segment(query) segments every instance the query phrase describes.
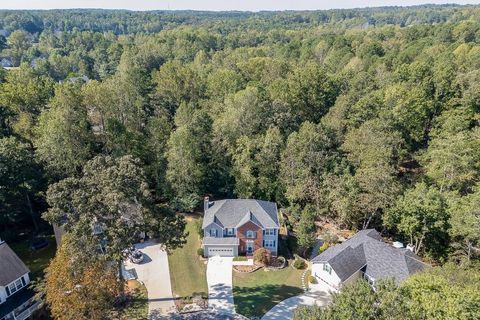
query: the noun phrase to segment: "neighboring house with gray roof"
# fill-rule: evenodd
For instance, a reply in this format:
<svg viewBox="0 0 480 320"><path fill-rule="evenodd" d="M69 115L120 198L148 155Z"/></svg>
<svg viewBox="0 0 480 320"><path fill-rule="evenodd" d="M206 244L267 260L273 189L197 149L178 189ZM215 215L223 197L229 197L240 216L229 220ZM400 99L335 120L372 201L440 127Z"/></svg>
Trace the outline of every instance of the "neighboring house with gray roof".
<svg viewBox="0 0 480 320"><path fill-rule="evenodd" d="M425 268L427 265L409 249L395 247L384 242L379 233L373 229L367 229L359 232L351 238L340 244L329 248L312 260L312 274L320 281L327 283L333 290L337 290L346 284L352 282L361 277L365 278L373 287L377 280L389 278L393 278L398 284L412 274Z"/></svg>
<svg viewBox="0 0 480 320"><path fill-rule="evenodd" d="M27 319L38 307L39 303L33 300L34 292L28 287L30 282L29 273L29 269L8 245L5 241L0 240L0 320L6 320Z"/></svg>
<svg viewBox="0 0 480 320"><path fill-rule="evenodd" d="M245 254L250 255L257 249L263 247L271 251L274 256L278 251L278 235L280 226L279 223L278 212L276 203L266 201L251 199L229 199L214 201L210 201L207 196L204 201L204 215L202 228L204 233L203 243L204 255L208 257L217 255L224 256L236 256L240 254Z"/></svg>

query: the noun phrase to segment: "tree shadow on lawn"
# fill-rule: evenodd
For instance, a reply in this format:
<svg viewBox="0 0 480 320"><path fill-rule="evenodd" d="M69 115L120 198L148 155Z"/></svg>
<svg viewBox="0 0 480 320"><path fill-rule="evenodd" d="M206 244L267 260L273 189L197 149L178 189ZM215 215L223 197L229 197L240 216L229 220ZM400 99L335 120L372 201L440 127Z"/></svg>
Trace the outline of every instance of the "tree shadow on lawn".
<svg viewBox="0 0 480 320"><path fill-rule="evenodd" d="M302 289L297 287L285 285L260 285L253 287L240 287L236 286L233 288L234 294L234 301L237 314L238 313L248 317L258 316L262 316L278 303L286 299L303 293Z"/></svg>

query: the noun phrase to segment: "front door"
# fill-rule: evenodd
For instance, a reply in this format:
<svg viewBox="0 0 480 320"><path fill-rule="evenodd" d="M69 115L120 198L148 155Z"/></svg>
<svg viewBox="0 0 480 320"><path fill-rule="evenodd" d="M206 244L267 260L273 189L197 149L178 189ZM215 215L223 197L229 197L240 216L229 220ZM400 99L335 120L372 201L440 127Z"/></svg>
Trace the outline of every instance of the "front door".
<svg viewBox="0 0 480 320"><path fill-rule="evenodd" d="M247 241L246 244L246 248L247 254L249 254L253 253L254 249L254 242L252 241Z"/></svg>

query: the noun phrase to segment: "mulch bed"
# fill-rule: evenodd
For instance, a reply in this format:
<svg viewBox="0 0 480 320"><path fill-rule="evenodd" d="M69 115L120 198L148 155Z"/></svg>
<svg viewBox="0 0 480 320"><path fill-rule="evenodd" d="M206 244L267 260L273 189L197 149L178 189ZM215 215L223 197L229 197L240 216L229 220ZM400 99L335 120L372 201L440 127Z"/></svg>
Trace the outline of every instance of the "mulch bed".
<svg viewBox="0 0 480 320"><path fill-rule="evenodd" d="M278 269L284 268L286 260L284 259L280 259L277 257L272 257L271 259L268 267Z"/></svg>
<svg viewBox="0 0 480 320"><path fill-rule="evenodd" d="M237 272L244 273L250 273L255 271L263 267L261 266L254 265L252 266L234 265L236 266L233 266L233 270Z"/></svg>

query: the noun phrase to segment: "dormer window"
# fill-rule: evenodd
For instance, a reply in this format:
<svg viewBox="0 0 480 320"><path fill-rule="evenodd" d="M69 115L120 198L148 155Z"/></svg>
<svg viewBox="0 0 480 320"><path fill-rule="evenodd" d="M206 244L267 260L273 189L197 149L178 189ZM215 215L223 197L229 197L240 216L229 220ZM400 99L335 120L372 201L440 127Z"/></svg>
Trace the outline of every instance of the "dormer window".
<svg viewBox="0 0 480 320"><path fill-rule="evenodd" d="M251 230L248 230L246 233L246 237L249 238L255 238L255 232Z"/></svg>

